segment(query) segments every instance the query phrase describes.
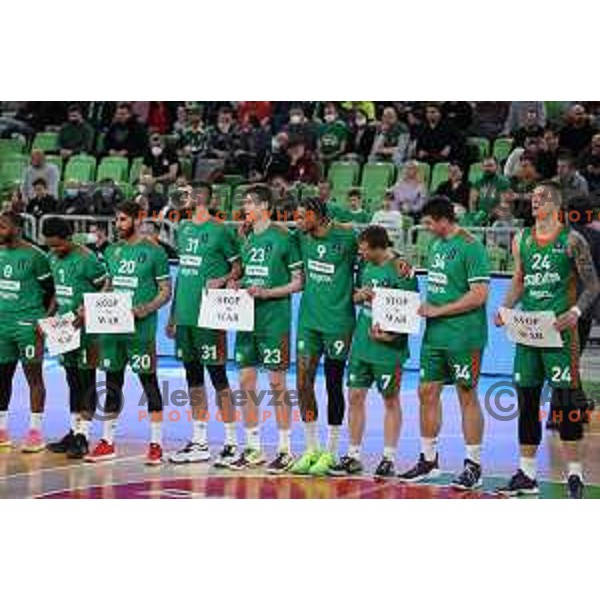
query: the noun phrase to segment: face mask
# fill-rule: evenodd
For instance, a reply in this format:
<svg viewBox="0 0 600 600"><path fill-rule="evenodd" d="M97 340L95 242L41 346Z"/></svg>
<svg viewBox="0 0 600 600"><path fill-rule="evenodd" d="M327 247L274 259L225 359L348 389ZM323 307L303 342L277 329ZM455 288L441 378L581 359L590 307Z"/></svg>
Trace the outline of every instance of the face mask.
<svg viewBox="0 0 600 600"><path fill-rule="evenodd" d="M333 123L336 119L336 115L334 114L328 113L330 114L325 114L324 117L325 122L329 123Z"/></svg>
<svg viewBox="0 0 600 600"><path fill-rule="evenodd" d="M280 150L280 143L275 139L274 138L271 142L271 147L273 152L276 152Z"/></svg>
<svg viewBox="0 0 600 600"><path fill-rule="evenodd" d="M91 233L87 233L89 234L84 234L84 239L83 243L88 244L96 244L98 240L98 238L97 234Z"/></svg>
<svg viewBox="0 0 600 600"><path fill-rule="evenodd" d="M359 127L364 127L367 123L367 119L363 117L358 117L356 120L356 125Z"/></svg>
<svg viewBox="0 0 600 600"><path fill-rule="evenodd" d="M78 190L76 189L66 189L64 193L65 197L71 199L75 198L78 194Z"/></svg>
<svg viewBox="0 0 600 600"><path fill-rule="evenodd" d="M295 114L290 117L290 123L293 124L300 124L302 120L302 117L299 115Z"/></svg>
<svg viewBox="0 0 600 600"><path fill-rule="evenodd" d="M152 155L155 157L157 157L161 155L162 153L162 148L158 146L152 146L151 151Z"/></svg>

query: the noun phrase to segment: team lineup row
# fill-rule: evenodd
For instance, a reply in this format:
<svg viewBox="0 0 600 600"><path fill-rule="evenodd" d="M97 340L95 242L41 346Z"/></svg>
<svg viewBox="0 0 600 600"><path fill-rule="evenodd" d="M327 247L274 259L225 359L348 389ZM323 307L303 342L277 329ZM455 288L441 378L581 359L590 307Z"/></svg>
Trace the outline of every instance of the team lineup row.
<svg viewBox="0 0 600 600"><path fill-rule="evenodd" d="M240 391L257 392L257 367L266 369L271 391L285 395L290 343L291 295L302 290L297 337L297 388L305 435L305 453L294 459L290 447L291 405L283 401L276 412L279 436L276 456L267 464L268 472L339 476L362 473L361 453L367 391L375 383L385 405L383 454L374 475L392 478L401 424L400 392L402 369L408 357L408 336L384 331L372 321L371 304L378 287L417 291L417 279L409 264L393 252L385 228L370 226L357 237L352 228L332 221L319 198L306 198L297 212L298 231L293 232L266 217L274 209L268 187L250 188L243 202L246 219L235 233L214 218L180 222L176 237L180 262L167 334L175 339L177 356L183 363L192 403L192 437L188 444L168 458L176 464L211 460L207 437L205 371L209 374L224 422L225 444L213 463L218 467L239 470L264 465L257 408L246 402L242 409L245 431L244 447L238 451L235 415L226 368L226 332L197 327L203 291L207 288L245 288L255 299L255 331L237 333L235 351ZM93 462L115 458L114 428L122 406L126 365L138 374L152 419L147 464L162 463L162 400L156 373L157 311L171 299L168 260L162 248L140 234L139 206L125 202L115 211L119 241L108 247L103 260L72 242L69 225L60 218L46 220L43 230L49 255L22 240L18 215L0 214L0 446L10 447L7 419L16 365L21 361L31 392L31 423L22 450L36 453L45 447L41 430L46 395L42 370L43 344L36 322L47 315L73 313L82 332L80 348L61 356L69 390L70 431L47 449ZM565 418L581 409L577 338L577 320L592 304L600 289L587 242L555 218L561 208L560 189L544 183L533 194L532 205L535 227L521 231L514 239L515 273L504 306L511 308L520 303L522 311L553 311L563 348L538 348L517 344L513 374L520 401L519 428L520 468L501 491L510 494L537 493L535 454L542 438L539 411L542 385L547 381L554 390L566 463L569 496L582 497L584 488L580 452L582 419ZM417 311L426 323L420 358L420 422L422 451L414 467L398 477L416 483L439 473L437 442L441 426L441 389L447 383L454 383L461 408L466 452L464 467L451 484L458 489L471 490L482 485L481 453L483 417L477 394L479 369L487 338L486 302L488 297L489 267L484 245L456 224L452 203L441 197L432 199L424 209L424 224L434 235L428 251L426 300ZM98 290L131 294L136 331L132 334L92 335L85 333L83 295ZM90 423L96 409L96 367L106 371L107 393L102 437L92 450L89 446ZM316 369L323 356L326 383L328 435L326 448L319 445L317 422L319 409L315 393ZM349 449L338 458L338 445L345 414L344 376L347 369ZM200 195L190 195L191 208L204 212Z"/></svg>

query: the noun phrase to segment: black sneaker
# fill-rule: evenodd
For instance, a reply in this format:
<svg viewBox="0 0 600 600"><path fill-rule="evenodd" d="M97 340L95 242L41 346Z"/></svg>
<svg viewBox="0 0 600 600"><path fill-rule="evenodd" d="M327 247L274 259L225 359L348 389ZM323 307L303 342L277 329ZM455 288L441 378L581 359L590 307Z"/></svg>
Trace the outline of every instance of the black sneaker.
<svg viewBox="0 0 600 600"><path fill-rule="evenodd" d="M238 457L229 464L229 468L232 470L243 470L247 468L253 468L261 465L265 463L266 459L262 451L251 448L246 448L240 453Z"/></svg>
<svg viewBox="0 0 600 600"><path fill-rule="evenodd" d="M329 471L330 476L344 476L360 474L363 470L363 466L360 460L345 454Z"/></svg>
<svg viewBox="0 0 600 600"><path fill-rule="evenodd" d="M279 452L275 458L270 462L266 468L267 473L274 474L280 474L285 472L289 470L294 461L293 456L288 452Z"/></svg>
<svg viewBox="0 0 600 600"><path fill-rule="evenodd" d="M481 470L481 466L473 461L466 459L464 462L464 470L452 480L451 486L456 489L466 491L478 488L482 486L481 477L482 472Z"/></svg>
<svg viewBox="0 0 600 600"><path fill-rule="evenodd" d="M82 459L88 454L89 450L89 446L88 441L83 434L80 433L75 435L72 444L66 452L67 458L72 459Z"/></svg>
<svg viewBox="0 0 600 600"><path fill-rule="evenodd" d="M585 487L581 477L575 474L571 474L568 478L567 482L568 494L568 498L573 499L583 499L584 487Z"/></svg>
<svg viewBox="0 0 600 600"><path fill-rule="evenodd" d="M430 478L436 477L440 474L438 458L439 460L437 453L434 461L427 461L423 453L420 453L417 464L409 470L397 476L401 481L408 482L418 482Z"/></svg>
<svg viewBox="0 0 600 600"><path fill-rule="evenodd" d="M511 478L506 486L501 487L496 490L498 493L510 496L529 495L535 495L539 494L539 488L536 480L528 477L520 468Z"/></svg>
<svg viewBox="0 0 600 600"><path fill-rule="evenodd" d="M47 450L53 453L67 453L73 444L75 437L73 430L69 430L69 431L63 438L58 441L50 443L46 446Z"/></svg>
<svg viewBox="0 0 600 600"><path fill-rule="evenodd" d="M229 468L230 464L234 461L237 453L237 446L235 445L225 444L220 452L214 462L214 466L217 468Z"/></svg>
<svg viewBox="0 0 600 600"><path fill-rule="evenodd" d="M380 462L375 471L374 476L377 478L387 478L394 477L396 473L395 470L394 462L388 458L383 457Z"/></svg>

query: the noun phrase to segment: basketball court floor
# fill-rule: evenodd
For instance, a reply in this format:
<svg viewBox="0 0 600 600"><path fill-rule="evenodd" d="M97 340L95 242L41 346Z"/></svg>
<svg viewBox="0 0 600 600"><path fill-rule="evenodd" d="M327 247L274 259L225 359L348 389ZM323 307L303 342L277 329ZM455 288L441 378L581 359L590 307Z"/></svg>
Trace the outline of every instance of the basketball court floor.
<svg viewBox="0 0 600 600"><path fill-rule="evenodd" d="M485 407L486 429L482 459L484 467L484 487L477 492L461 493L448 487L453 474L462 467L463 449L459 409L453 388L446 388L443 398L444 423L440 440L441 477L426 484L405 485L397 481L378 482L370 475L379 459L383 444L383 406L376 393L371 391L368 407L368 423L364 449L367 471L363 476L343 479L282 476L271 476L258 469L239 473L217 470L206 463L178 466L167 463L157 467L144 466L144 457L149 431L149 423L140 404L141 390L134 376L128 376L125 390L126 406L120 418L116 437L118 458L112 462L93 465L74 461L47 452L31 455L20 453L19 444L28 424L28 392L23 376L19 372L10 412L10 427L13 437L13 448L0 453L0 498L121 498L125 499L258 498L349 498L498 498L494 491L514 470L517 463L516 416L510 408L512 400L508 392L497 392L510 387L507 379L483 377L480 386L480 396ZM173 393L186 389L183 371L177 362L164 358L160 363L159 378L167 399L164 415L164 448L167 453L176 449L186 441L191 429L187 406L182 406ZM407 371L403 383L403 428L397 456L397 470L409 467L417 457L419 450L417 372ZM49 362L45 370L48 393L44 430L48 440L60 437L68 427L66 386L62 369L55 363ZM545 434L539 457L541 498L565 498L557 434ZM586 446L586 498L600 498L600 411L596 411L587 429ZM267 455L274 453L277 436L274 410L264 405L262 433ZM209 424L209 438L216 453L223 438L223 427L212 413ZM303 433L298 411L295 407L292 440L293 452L300 453L303 447ZM326 440L324 379L320 374L318 381L318 396L322 413L320 418L322 442ZM98 440L101 424L94 423L93 440ZM232 368L229 372L233 388L237 372ZM292 370L287 384L293 388L295 374ZM342 453L348 445L344 432L341 444ZM242 440L243 431L240 423L237 434ZM215 410L211 394L211 411Z"/></svg>

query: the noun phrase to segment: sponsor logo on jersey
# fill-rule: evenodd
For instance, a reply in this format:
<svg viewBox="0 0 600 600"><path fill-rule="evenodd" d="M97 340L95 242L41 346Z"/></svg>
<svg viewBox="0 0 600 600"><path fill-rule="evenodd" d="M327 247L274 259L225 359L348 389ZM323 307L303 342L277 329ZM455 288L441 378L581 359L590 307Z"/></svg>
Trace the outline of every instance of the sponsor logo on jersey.
<svg viewBox="0 0 600 600"><path fill-rule="evenodd" d="M138 277L114 276L112 281L115 288L123 288L138 289Z"/></svg>
<svg viewBox="0 0 600 600"><path fill-rule="evenodd" d="M439 285L446 286L448 282L447 274L433 271L430 271L428 275L428 284Z"/></svg>
<svg viewBox="0 0 600 600"><path fill-rule="evenodd" d="M267 266L251 265L246 266L246 275L252 277L252 276L261 277L269 277L269 269Z"/></svg>
<svg viewBox="0 0 600 600"><path fill-rule="evenodd" d="M180 259L180 265L183 267L200 267L202 263L202 256L188 255L182 255Z"/></svg>
<svg viewBox="0 0 600 600"><path fill-rule="evenodd" d="M308 261L308 268L313 271L321 273L330 274L334 274L335 270L335 265L331 263L327 263L310 259Z"/></svg>
<svg viewBox="0 0 600 600"><path fill-rule="evenodd" d="M561 277L558 273L550 271L544 272L537 272L533 274L529 274L525 275L524 280L525 286L529 286L534 287L557 283L561 281Z"/></svg>
<svg viewBox="0 0 600 600"><path fill-rule="evenodd" d="M73 288L70 286L60 285L56 285L55 287L55 291L57 296L72 297L73 295Z"/></svg>
<svg viewBox="0 0 600 600"><path fill-rule="evenodd" d="M0 290L11 291L20 291L21 287L20 281L16 281L3 279L0 279Z"/></svg>

